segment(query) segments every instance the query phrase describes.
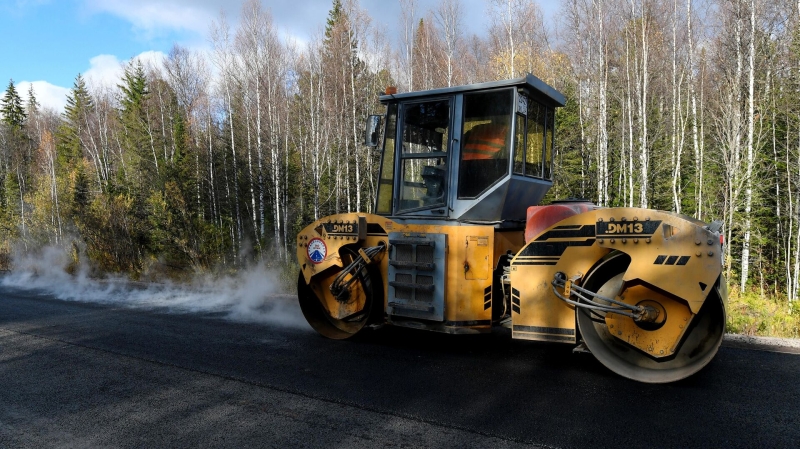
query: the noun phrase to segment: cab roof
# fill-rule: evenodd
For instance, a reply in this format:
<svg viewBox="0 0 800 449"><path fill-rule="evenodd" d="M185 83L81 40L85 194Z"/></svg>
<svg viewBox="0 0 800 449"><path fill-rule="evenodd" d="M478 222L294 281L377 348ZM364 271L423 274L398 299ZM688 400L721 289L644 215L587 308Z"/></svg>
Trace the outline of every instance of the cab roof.
<svg viewBox="0 0 800 449"><path fill-rule="evenodd" d="M380 102L384 104L403 100L441 96L459 93L472 92L499 88L504 87L514 87L526 91L529 96L548 106L559 107L565 106L565 96L532 74L529 74L525 77L507 80L496 81L428 90L394 94L380 95L379 98Z"/></svg>

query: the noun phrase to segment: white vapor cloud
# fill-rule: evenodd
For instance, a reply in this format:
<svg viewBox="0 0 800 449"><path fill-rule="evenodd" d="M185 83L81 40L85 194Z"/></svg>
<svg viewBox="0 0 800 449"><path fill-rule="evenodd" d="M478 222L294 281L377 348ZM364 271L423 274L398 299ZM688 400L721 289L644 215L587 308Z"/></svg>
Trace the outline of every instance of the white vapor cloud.
<svg viewBox="0 0 800 449"><path fill-rule="evenodd" d="M200 276L188 284L166 283L155 284L132 282L122 277L113 278L100 281L87 276L86 271L79 269L75 275L65 271L70 261L66 252L61 248L49 247L37 253L28 254L20 253L14 256L12 272L0 278L0 285L7 287L36 292L42 292L62 300L87 302L175 313L213 313L237 322L265 323L295 328L310 329L301 312L295 296L282 293L277 274L261 264L242 270L238 274L220 277Z"/></svg>

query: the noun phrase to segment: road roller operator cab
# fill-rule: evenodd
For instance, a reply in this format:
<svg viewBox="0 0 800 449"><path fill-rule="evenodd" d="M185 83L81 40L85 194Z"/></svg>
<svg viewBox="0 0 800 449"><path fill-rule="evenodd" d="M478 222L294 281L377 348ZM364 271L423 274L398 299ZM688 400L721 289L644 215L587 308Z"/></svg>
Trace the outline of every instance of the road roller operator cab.
<svg viewBox="0 0 800 449"><path fill-rule="evenodd" d="M380 100L387 108L386 116L373 116L367 121L366 142L368 146L379 147L379 126L383 125L382 155L375 214L402 219L417 218L496 223L497 227L521 227L526 218L526 207L539 203L552 185L552 170L555 108L565 104L561 94L532 75L520 79L410 93L381 95Z"/></svg>

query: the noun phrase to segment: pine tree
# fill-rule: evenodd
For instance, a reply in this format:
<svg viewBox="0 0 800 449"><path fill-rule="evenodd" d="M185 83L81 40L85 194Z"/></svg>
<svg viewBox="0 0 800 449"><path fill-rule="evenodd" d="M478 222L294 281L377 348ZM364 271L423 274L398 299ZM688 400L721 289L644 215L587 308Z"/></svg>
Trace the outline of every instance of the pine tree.
<svg viewBox="0 0 800 449"><path fill-rule="evenodd" d="M78 74L75 79L73 87L67 98L67 102L64 115L66 120L72 124L78 124L80 120L80 117L87 109L92 107L92 100L84 80L81 74Z"/></svg>
<svg viewBox="0 0 800 449"><path fill-rule="evenodd" d="M71 166L78 162L82 154L81 141L81 135L86 127L86 116L93 107L93 103L82 75L78 74L75 79L73 87L68 95L64 113L63 114L64 121L59 131L59 158L61 163Z"/></svg>
<svg viewBox="0 0 800 449"><path fill-rule="evenodd" d="M33 85L31 84L28 91L27 113L28 117L35 115L39 111L40 105L35 96L35 91L34 93Z"/></svg>
<svg viewBox="0 0 800 449"><path fill-rule="evenodd" d="M326 24L325 33L326 40L330 40L332 37L332 33L333 29L341 19L343 14L341 2L340 0L334 0L333 3L332 8L329 13Z"/></svg>
<svg viewBox="0 0 800 449"><path fill-rule="evenodd" d="M24 126L27 116L22 104L22 100L16 90L14 83L12 78L9 83L2 101L2 105L0 108L0 113L2 113L2 121L8 125L13 129L20 129Z"/></svg>
<svg viewBox="0 0 800 449"><path fill-rule="evenodd" d="M149 94L146 77L142 63L137 60L126 67L119 88L121 93L120 102L120 121L125 130L123 139L126 158L131 158L132 166L137 167L141 185L149 185L154 180L151 176L159 173L159 161L154 151L150 152L151 148L148 131L148 122L146 104Z"/></svg>
<svg viewBox="0 0 800 449"><path fill-rule="evenodd" d="M364 64L358 57L358 42L354 35L353 25L350 18L347 13L343 8L340 0L334 0L326 23L324 44L329 57L336 58L342 56L336 54L337 50L349 47L351 60L350 63L354 68Z"/></svg>
<svg viewBox="0 0 800 449"><path fill-rule="evenodd" d="M120 101L122 108L124 114L140 114L143 109L145 97L148 93L147 82L143 66L141 61L137 61L126 67L122 79L122 83L118 86L122 93L122 97Z"/></svg>

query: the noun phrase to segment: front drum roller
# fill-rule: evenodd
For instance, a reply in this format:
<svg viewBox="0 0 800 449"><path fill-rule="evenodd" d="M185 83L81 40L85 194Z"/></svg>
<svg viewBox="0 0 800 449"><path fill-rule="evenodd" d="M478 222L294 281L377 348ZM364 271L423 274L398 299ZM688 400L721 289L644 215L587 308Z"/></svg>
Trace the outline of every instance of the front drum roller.
<svg viewBox="0 0 800 449"><path fill-rule="evenodd" d="M313 290L306 282L302 272L299 275L297 290L300 307L304 316L313 329L325 337L338 340L350 338L359 333L364 327L378 316L382 316L383 308L383 294L382 281L377 267L367 266L360 270L356 275L358 279L356 283L357 287L351 289L354 295L363 295L364 306L362 311L350 317L343 319L338 319L331 316ZM320 286L318 288L328 288L328 286ZM350 300L360 299L351 297Z"/></svg>
<svg viewBox="0 0 800 449"><path fill-rule="evenodd" d="M691 321L673 354L668 357L656 358L616 337L609 332L607 320L585 308L577 308L577 323L585 345L600 362L612 371L624 377L646 383L664 383L676 381L692 375L709 363L716 353L721 343L724 331L725 313L723 302L716 288L712 291L697 314ZM615 298L623 288L623 278L630 262L630 257L622 253L616 253L604 260L588 274L583 283L583 287L604 297ZM643 323L642 331L647 332L647 323Z"/></svg>

